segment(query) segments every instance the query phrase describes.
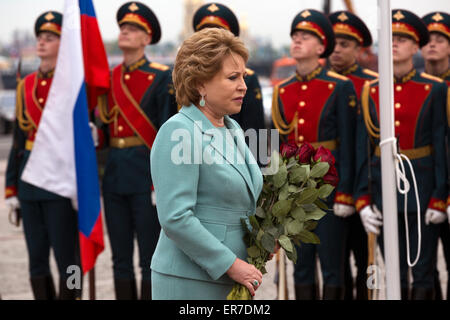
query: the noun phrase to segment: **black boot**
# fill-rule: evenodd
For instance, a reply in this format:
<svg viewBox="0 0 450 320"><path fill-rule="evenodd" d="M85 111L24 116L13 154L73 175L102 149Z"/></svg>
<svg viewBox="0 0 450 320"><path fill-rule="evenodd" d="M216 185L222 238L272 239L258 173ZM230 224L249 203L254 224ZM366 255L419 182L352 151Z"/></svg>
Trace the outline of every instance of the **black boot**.
<svg viewBox="0 0 450 320"><path fill-rule="evenodd" d="M141 283L141 295L140 299L143 300L152 300L151 283L151 281L146 280L142 280Z"/></svg>
<svg viewBox="0 0 450 320"><path fill-rule="evenodd" d="M295 296L296 300L316 300L316 288L315 284L308 285L304 284L296 284L295 287Z"/></svg>
<svg viewBox="0 0 450 320"><path fill-rule="evenodd" d="M356 300L368 300L368 290L366 282L364 281L365 279L361 280L363 281L358 281L357 279L356 286L356 290L357 294L356 296Z"/></svg>
<svg viewBox="0 0 450 320"><path fill-rule="evenodd" d="M411 300L433 300L435 297L435 293L434 288L433 288L413 287L412 291Z"/></svg>
<svg viewBox="0 0 450 320"><path fill-rule="evenodd" d="M137 300L137 292L136 283L134 279L114 279L115 290L116 300Z"/></svg>
<svg viewBox="0 0 450 320"><path fill-rule="evenodd" d="M439 278L439 274L438 273L436 274L435 272L435 300L442 300L442 293L441 286Z"/></svg>
<svg viewBox="0 0 450 320"><path fill-rule="evenodd" d="M342 287L332 286L324 285L323 290L323 295L322 300L343 300L344 290L344 288Z"/></svg>
<svg viewBox="0 0 450 320"><path fill-rule="evenodd" d="M31 285L35 300L55 300L56 296L55 288L53 282L51 275L49 275L45 276L31 277L30 280Z"/></svg>

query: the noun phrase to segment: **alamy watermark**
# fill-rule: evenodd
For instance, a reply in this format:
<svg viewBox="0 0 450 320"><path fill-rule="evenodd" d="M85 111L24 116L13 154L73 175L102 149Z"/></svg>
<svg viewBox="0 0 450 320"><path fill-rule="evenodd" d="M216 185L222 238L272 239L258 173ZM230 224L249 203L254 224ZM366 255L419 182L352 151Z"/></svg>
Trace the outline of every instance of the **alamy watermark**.
<svg viewBox="0 0 450 320"><path fill-rule="evenodd" d="M244 132L240 129L235 129L221 130L218 128L203 130L201 121L196 121L192 131L182 128L174 130L171 135L170 140L177 143L172 147L171 154L171 159L172 163L177 165L186 164L223 164L228 163L234 165L241 165L245 164L260 165L263 174L268 175L272 175L276 173L279 166L278 157L270 158L274 151L279 151L279 133L277 129L259 129L258 132L254 129L249 129ZM247 141L249 152L247 151L246 141Z"/></svg>

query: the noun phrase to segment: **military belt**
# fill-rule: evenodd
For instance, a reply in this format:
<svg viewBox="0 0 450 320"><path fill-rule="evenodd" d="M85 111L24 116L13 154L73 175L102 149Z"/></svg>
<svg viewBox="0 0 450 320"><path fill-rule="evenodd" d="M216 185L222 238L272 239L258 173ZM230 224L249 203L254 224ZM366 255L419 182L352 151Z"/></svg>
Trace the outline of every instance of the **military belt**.
<svg viewBox="0 0 450 320"><path fill-rule="evenodd" d="M433 151L433 147L431 145L427 145L422 147L417 148L409 149L404 150L400 149L400 153L405 155L406 156L411 160L425 157L431 155ZM375 151L375 155L379 157L381 156L381 152L379 146L376 146Z"/></svg>
<svg viewBox="0 0 450 320"><path fill-rule="evenodd" d="M119 149L131 147L144 145L144 143L139 137L135 136L130 136L132 137L115 138L111 138L110 142L110 146L116 148L121 148Z"/></svg>
<svg viewBox="0 0 450 320"><path fill-rule="evenodd" d="M313 142L309 142L314 148L318 148L318 147L322 146L327 149L331 150L335 150L337 147L337 140L326 140L328 141ZM302 143L298 143L298 146L301 146Z"/></svg>

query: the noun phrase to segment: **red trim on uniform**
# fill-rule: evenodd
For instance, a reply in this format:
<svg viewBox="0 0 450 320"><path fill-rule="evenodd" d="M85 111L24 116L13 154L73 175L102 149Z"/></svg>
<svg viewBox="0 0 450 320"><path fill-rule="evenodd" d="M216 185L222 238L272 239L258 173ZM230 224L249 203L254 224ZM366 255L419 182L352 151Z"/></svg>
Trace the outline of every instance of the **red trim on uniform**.
<svg viewBox="0 0 450 320"><path fill-rule="evenodd" d="M148 21L140 15L135 13L128 13L124 15L124 17L118 22L119 26L123 24L124 23L133 23L138 25L144 28L148 34L152 34L152 28Z"/></svg>
<svg viewBox="0 0 450 320"><path fill-rule="evenodd" d="M361 32L357 29L350 25L345 23L337 23L333 25L333 29L336 35L340 34L347 35L351 36L357 39L360 44L362 45L363 41L363 36Z"/></svg>
<svg viewBox="0 0 450 320"><path fill-rule="evenodd" d="M5 197L6 199L14 196L17 196L18 193L17 188L16 186L7 186L5 189Z"/></svg>
<svg viewBox="0 0 450 320"><path fill-rule="evenodd" d="M337 203L348 205L354 205L354 201L352 195L350 194L345 193L337 191L335 195L335 197L334 202Z"/></svg>
<svg viewBox="0 0 450 320"><path fill-rule="evenodd" d="M393 22L392 25L392 32L395 33L405 34L411 36L415 39L415 41L419 42L420 37L416 29L412 26L406 23L400 22Z"/></svg>
<svg viewBox="0 0 450 320"><path fill-rule="evenodd" d="M151 148L156 136L157 131L155 127L148 118L140 107L138 103L134 98L126 86L122 82L123 77L122 66L120 65L113 69L112 80L112 90L114 102L116 103L119 108L121 113L127 122L129 126L131 126L134 132L144 141L148 148Z"/></svg>
<svg viewBox="0 0 450 320"><path fill-rule="evenodd" d="M37 72L34 72L26 77L24 81L25 108L26 112L31 118L30 120L33 122L36 128L38 127L42 113L42 108L39 104L37 100L35 95L37 83ZM46 84L49 85L51 84Z"/></svg>
<svg viewBox="0 0 450 320"><path fill-rule="evenodd" d="M428 24L427 28L429 32L439 32L443 33L447 36L450 37L450 28L446 25L442 23L434 22L429 24Z"/></svg>
<svg viewBox="0 0 450 320"><path fill-rule="evenodd" d="M209 15L205 17L196 25L196 30L198 30L204 25L209 25L207 24L213 25L217 25L226 29L226 30L230 30L230 27L227 21L224 19L218 16L213 15Z"/></svg>
<svg viewBox="0 0 450 320"><path fill-rule="evenodd" d="M445 212L446 206L445 202L443 200L435 198L431 198L429 202L428 207L430 209L439 210L437 211Z"/></svg>
<svg viewBox="0 0 450 320"><path fill-rule="evenodd" d="M450 206L450 194L447 199L447 206Z"/></svg>
<svg viewBox="0 0 450 320"><path fill-rule="evenodd" d="M371 199L369 195L363 195L356 200L355 205L356 210L359 211L363 208L368 205L370 205Z"/></svg>

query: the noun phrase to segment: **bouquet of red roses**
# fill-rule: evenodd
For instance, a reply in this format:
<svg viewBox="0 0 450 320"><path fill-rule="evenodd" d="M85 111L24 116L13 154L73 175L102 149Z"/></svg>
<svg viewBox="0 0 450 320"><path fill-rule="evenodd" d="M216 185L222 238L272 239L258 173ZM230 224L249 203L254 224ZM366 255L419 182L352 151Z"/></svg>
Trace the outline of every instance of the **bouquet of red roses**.
<svg viewBox="0 0 450 320"><path fill-rule="evenodd" d="M246 229L244 240L247 246L248 262L260 270L263 274L267 273L265 266L270 254L274 252L277 243L284 249L288 258L296 264L297 252L293 244L299 246L303 243L319 244L320 240L313 231L317 225L317 221L325 215L328 208L323 201L331 194L339 181L334 158L329 150L321 146L316 149L306 142L299 147L294 144L288 143L281 146L281 154L274 152L270 161L278 160L279 166L278 171L273 175L265 175L262 192L258 200L255 215L249 216L250 228L244 220L243 224ZM251 295L247 288L237 282L227 297L228 300L251 300Z"/></svg>

